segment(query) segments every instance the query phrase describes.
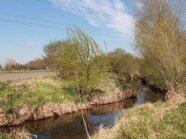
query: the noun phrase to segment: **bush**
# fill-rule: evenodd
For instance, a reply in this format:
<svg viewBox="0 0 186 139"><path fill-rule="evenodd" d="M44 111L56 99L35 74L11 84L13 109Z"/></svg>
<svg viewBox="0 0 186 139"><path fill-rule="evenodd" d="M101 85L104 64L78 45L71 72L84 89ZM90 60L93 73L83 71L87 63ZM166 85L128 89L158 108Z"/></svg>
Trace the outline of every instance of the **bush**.
<svg viewBox="0 0 186 139"><path fill-rule="evenodd" d="M125 77L123 78L129 79L134 75L139 74L139 59L138 59L132 55L128 53L126 53L123 49L119 49L119 48L111 52L107 55L109 63L110 63L110 71L111 71L120 76L121 77Z"/></svg>
<svg viewBox="0 0 186 139"><path fill-rule="evenodd" d="M172 86L177 87L185 82L186 74L186 68L182 60L186 57L186 43L184 42L184 38L183 31L181 15L182 11L182 7L184 4L175 0L171 2L164 0L156 0L158 1L150 0L141 0L143 7L137 10L136 17L136 38L137 48L141 54L143 59L142 70L142 74L150 84L154 85L160 88L167 88L170 83Z"/></svg>
<svg viewBox="0 0 186 139"><path fill-rule="evenodd" d="M45 47L44 51L46 56L46 58L49 62L54 63L54 67L58 69L60 73L60 77L67 79L70 79L76 81L78 85L78 92L81 94L89 94L93 92L95 87L99 82L102 74L106 66L105 57L102 51L94 40L85 33L78 28L72 28L68 30L68 35L69 35L67 40L54 42L46 46Z"/></svg>

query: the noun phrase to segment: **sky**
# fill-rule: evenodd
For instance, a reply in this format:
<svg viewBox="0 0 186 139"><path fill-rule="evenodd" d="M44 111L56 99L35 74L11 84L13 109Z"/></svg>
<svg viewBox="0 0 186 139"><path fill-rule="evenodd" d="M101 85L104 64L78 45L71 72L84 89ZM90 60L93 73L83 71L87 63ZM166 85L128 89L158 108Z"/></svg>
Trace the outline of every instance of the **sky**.
<svg viewBox="0 0 186 139"><path fill-rule="evenodd" d="M43 47L52 41L59 40L67 38L66 29L73 26L78 26L90 36L93 37L103 50L105 50L105 41L107 46L107 51L115 50L113 49L118 48L122 48L130 53L134 53L134 28L133 9L132 0L1 0L0 9L0 64L4 64L7 59L15 59L19 63L23 64L29 61L44 55L43 51Z"/></svg>

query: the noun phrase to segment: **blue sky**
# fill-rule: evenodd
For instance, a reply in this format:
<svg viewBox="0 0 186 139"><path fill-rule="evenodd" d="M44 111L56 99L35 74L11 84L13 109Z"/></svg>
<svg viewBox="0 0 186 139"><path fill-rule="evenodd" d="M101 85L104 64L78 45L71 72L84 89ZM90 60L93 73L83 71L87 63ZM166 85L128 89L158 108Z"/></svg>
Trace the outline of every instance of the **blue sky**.
<svg viewBox="0 0 186 139"><path fill-rule="evenodd" d="M83 30L95 39L102 48L105 49L104 42L105 40L109 49L107 50L112 50L116 48L122 48L129 52L134 53L134 43L133 39L134 35L134 20L132 16L132 0L1 0L0 9L0 64L5 64L6 59L10 58L14 59L19 63L25 63L35 58L43 56L43 47L51 41L62 39L66 39L66 28L75 25L79 26Z"/></svg>

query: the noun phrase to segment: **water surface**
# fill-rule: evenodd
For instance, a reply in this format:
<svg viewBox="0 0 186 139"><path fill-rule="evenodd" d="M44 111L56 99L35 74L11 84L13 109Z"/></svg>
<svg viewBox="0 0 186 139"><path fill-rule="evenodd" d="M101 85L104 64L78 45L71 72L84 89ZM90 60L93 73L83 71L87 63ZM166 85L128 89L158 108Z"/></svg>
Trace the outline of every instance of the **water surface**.
<svg viewBox="0 0 186 139"><path fill-rule="evenodd" d="M142 85L138 82L135 84L135 88L137 91L137 98L129 98L119 102L110 104L95 106L90 110L83 111L83 114L85 118L89 132L90 132L91 135L97 128L101 126L108 127L112 127L114 124L119 114L124 114L127 110L136 105L139 105L147 101L149 101L153 102L164 97L163 93L154 92L149 88ZM37 135L37 139L87 139L86 134L83 122L82 121L82 116L80 112L76 112L78 113L68 114L64 115L60 117L55 117L43 120L37 121L32 121L27 123L20 127L22 128L23 127L27 129L31 134Z"/></svg>

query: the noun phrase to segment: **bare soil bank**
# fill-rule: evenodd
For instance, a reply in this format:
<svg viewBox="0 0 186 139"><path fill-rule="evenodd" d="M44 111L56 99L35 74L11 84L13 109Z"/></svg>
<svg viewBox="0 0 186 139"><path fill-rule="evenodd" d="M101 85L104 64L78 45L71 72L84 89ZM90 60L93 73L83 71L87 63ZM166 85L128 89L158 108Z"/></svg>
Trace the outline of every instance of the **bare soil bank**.
<svg viewBox="0 0 186 139"><path fill-rule="evenodd" d="M51 76L57 74L54 72L47 72L47 71L45 72L41 71L43 72L37 71L39 72L12 72L8 73L2 72L0 74L0 81L12 80L23 79L34 78L38 77L42 77Z"/></svg>
<svg viewBox="0 0 186 139"><path fill-rule="evenodd" d="M39 120L49 118L55 116L61 116L68 113L72 113L80 111L81 109L84 110L89 109L94 105L99 105L112 103L117 102L123 100L127 98L134 97L137 95L135 91L127 91L125 92L117 91L113 93L105 93L105 94L101 96L97 96L93 98L90 102L86 103L79 103L77 104L73 102L66 100L62 103L60 104L48 103L40 106L34 107L22 106L15 114L9 115L7 116L4 112L2 108L0 108L0 126L8 126L19 125L25 123L26 121Z"/></svg>

